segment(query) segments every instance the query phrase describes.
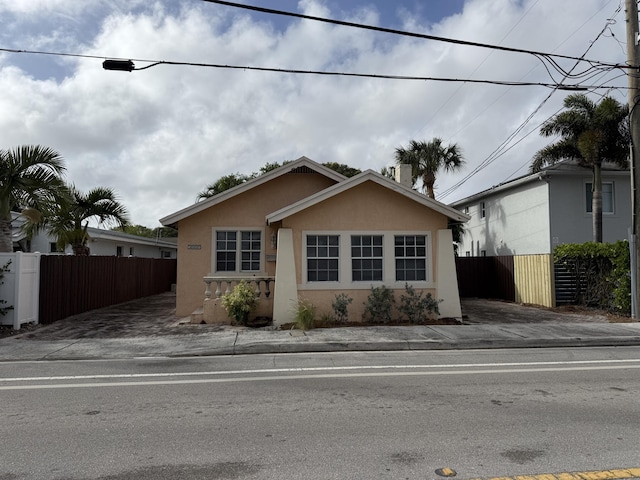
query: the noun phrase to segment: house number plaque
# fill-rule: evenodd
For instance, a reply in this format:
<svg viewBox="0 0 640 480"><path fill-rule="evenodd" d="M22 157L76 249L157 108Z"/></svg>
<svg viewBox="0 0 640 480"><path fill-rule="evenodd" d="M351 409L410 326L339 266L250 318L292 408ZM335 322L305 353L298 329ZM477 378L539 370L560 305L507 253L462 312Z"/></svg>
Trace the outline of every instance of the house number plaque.
<svg viewBox="0 0 640 480"><path fill-rule="evenodd" d="M188 244L187 247L188 250L201 250L201 248L202 248L200 244Z"/></svg>

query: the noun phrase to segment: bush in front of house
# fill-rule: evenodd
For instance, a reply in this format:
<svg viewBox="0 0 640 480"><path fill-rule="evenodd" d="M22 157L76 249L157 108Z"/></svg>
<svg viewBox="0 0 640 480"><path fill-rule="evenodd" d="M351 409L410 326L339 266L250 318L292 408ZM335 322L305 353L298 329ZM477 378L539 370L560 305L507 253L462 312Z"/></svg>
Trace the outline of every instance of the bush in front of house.
<svg viewBox="0 0 640 480"><path fill-rule="evenodd" d="M391 312L395 302L393 291L385 286L378 287L372 287L366 302L364 302L364 307L365 307L362 319L373 323L389 323L391 320Z"/></svg>
<svg viewBox="0 0 640 480"><path fill-rule="evenodd" d="M339 323L346 323L348 320L348 306L352 303L353 299L344 293L340 293L335 296L335 299L332 305L335 320Z"/></svg>
<svg viewBox="0 0 640 480"><path fill-rule="evenodd" d="M256 308L258 300L254 289L249 282L242 280L235 287L231 292L221 297L221 302L226 311L229 316L234 318L237 324L243 325L247 325L250 313Z"/></svg>
<svg viewBox="0 0 640 480"><path fill-rule="evenodd" d="M424 292L416 292L413 286L405 283L405 293L400 296L400 304L397 308L406 318L411 323L420 323L425 321L433 314L439 315L439 303L443 300L437 300L432 297L431 293L424 294Z"/></svg>
<svg viewBox="0 0 640 480"><path fill-rule="evenodd" d="M557 246L554 251L554 263L564 265L572 275L575 283L574 303L592 307L605 309L626 315L630 315L631 303L631 288L629 243L625 241L619 241L615 243L605 243L589 242L582 244L565 244Z"/></svg>

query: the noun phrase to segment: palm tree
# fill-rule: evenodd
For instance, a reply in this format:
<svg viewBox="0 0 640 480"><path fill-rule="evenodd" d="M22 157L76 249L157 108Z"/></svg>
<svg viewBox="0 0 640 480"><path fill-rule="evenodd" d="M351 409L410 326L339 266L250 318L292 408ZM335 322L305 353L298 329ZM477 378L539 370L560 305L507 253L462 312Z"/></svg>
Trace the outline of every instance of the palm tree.
<svg viewBox="0 0 640 480"><path fill-rule="evenodd" d="M23 212L31 221L35 221L52 208L52 206L63 201L65 196L66 190L61 176L65 169L63 160L59 153L49 148L40 146L21 146L11 150L0 150L0 252L13 252L12 225L12 212Z"/></svg>
<svg viewBox="0 0 640 480"><path fill-rule="evenodd" d="M206 186L204 190L198 194L197 201L198 201L212 197L229 189L244 183L250 179L248 176L238 173L234 174L229 174L220 178L215 182Z"/></svg>
<svg viewBox="0 0 640 480"><path fill-rule="evenodd" d="M115 193L109 188L97 187L84 194L73 185L68 185L68 189L70 196L70 201L59 205L55 212L44 220L45 228L56 237L58 249L63 250L67 245L71 245L75 255L89 255L87 244L89 237L87 232L89 220L93 219L98 220L99 224L107 226L116 225L122 228L129 224L127 210L117 199Z"/></svg>
<svg viewBox="0 0 640 480"><path fill-rule="evenodd" d="M628 159L630 139L627 107L611 97L606 97L596 104L583 94L572 94L563 99L566 110L545 121L539 133L544 136L560 135L560 139L537 152L533 159L530 171L538 172L545 166L554 164L562 160L573 160L583 167L591 169L593 174L592 193L593 238L595 242L602 242L602 163L607 161L625 168L628 164Z"/></svg>
<svg viewBox="0 0 640 480"><path fill-rule="evenodd" d="M428 197L435 199L434 188L437 173L441 170L448 171L454 171L462 167L464 161L460 147L456 144L452 144L448 146L444 146L441 139L437 137L428 142L411 140L407 148L400 147L396 149L395 156L397 164L410 164L412 167L412 179L415 186L418 179L421 179Z"/></svg>

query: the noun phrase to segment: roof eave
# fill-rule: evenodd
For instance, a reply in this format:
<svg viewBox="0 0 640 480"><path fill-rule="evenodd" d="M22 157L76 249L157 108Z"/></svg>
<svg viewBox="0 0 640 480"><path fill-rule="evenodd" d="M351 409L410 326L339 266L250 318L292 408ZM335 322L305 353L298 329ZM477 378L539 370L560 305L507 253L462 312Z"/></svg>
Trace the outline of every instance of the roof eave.
<svg viewBox="0 0 640 480"><path fill-rule="evenodd" d="M266 220L268 225L282 220L294 214L304 210L325 200L367 181L373 181L378 184L397 192L440 213L453 220L460 222L465 222L469 221L471 217L451 207L441 203L400 184L372 170L367 170L344 181L286 207L267 215Z"/></svg>
<svg viewBox="0 0 640 480"><path fill-rule="evenodd" d="M339 183L345 180L345 176L306 157L303 156L267 173L259 176L244 183L212 197L191 205L163 218L159 220L162 225L177 228L178 222L183 219L207 209L239 194L249 190L287 173L294 169L302 166L306 166Z"/></svg>

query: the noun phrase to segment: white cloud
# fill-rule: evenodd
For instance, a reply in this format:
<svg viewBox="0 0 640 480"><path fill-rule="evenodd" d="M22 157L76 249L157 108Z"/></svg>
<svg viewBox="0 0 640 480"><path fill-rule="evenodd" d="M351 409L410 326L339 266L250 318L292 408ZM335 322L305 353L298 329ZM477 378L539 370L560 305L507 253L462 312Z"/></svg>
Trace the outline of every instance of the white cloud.
<svg viewBox="0 0 640 480"><path fill-rule="evenodd" d="M548 89L415 81L379 80L162 65L133 73L102 71L100 59L65 60L63 73L53 79L18 62L19 54L0 55L0 126L10 147L28 142L54 147L68 160L68 177L83 191L99 185L113 188L131 211L133 222L156 227L158 219L190 204L202 188L226 173L256 171L265 163L292 159L304 155L321 162L333 161L376 170L393 162L394 149L412 139L429 139L435 135L459 144L466 154L469 172L499 146L548 94ZM122 1L91 15L80 36L53 38L49 47L76 45L79 53L128 58L422 76L549 82L549 76L536 58L520 54L510 54L298 20L277 27L239 11L194 1L182 3L179 11L169 1L131 9ZM408 29L478 42L497 43L522 48L580 56L614 12L618 3L601 0L468 0L463 12L430 26L418 18L405 17ZM512 172L525 173L530 158L545 142L535 132L445 200L450 201L505 180ZM32 26L49 15L70 16L68 22L79 23L78 6L93 3L72 1L40 2L41 9L21 10L14 5L32 3L0 1L0 10L19 16L29 13ZM587 57L624 63L624 50L610 34L597 42ZM298 7L306 14L331 17L335 14L319 0L303 0ZM564 93L557 92L525 131L531 130L560 107ZM45 33L32 29L27 37L10 40L25 49L42 42ZM348 20L372 23L380 20L374 8L364 7ZM438 181L441 192L466 175L464 171L456 175L442 175ZM624 39L624 20L622 12L612 28L617 38ZM589 79L593 83L606 83L611 76ZM624 102L624 91L612 93Z"/></svg>

